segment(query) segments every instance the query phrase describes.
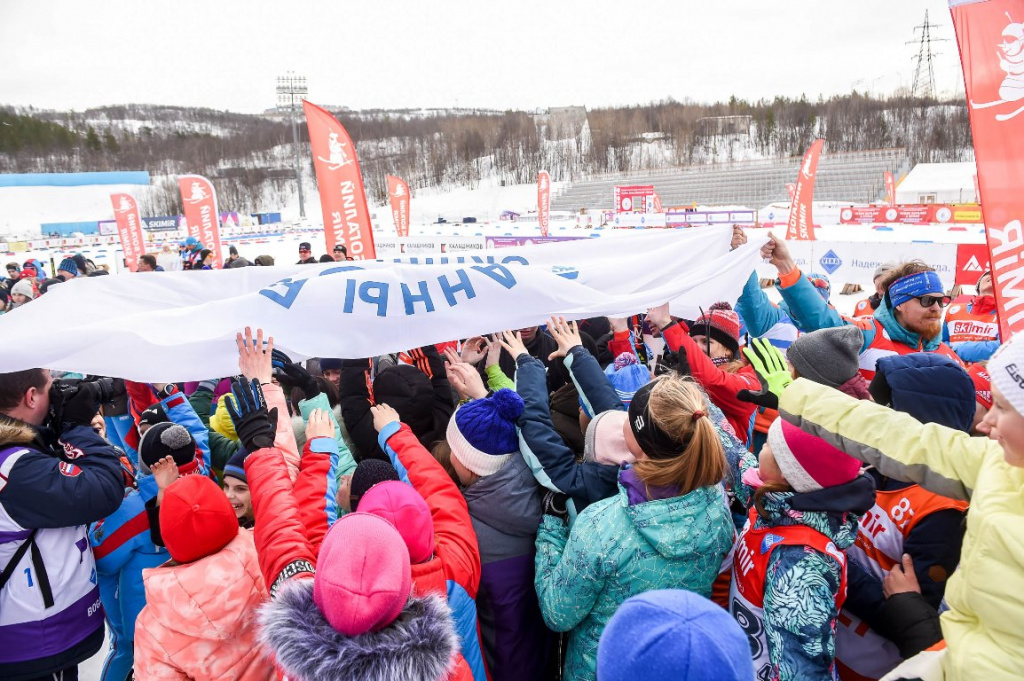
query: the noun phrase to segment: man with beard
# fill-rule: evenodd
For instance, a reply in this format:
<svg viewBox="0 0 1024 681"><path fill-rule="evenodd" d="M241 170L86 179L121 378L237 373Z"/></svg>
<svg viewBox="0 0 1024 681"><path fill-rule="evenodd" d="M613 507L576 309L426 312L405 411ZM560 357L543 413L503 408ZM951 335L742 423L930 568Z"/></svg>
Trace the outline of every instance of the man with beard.
<svg viewBox="0 0 1024 681"><path fill-rule="evenodd" d="M948 311L943 328L943 338L964 362L975 363L988 359L1000 345L998 323L991 271L985 271L976 283L977 295L966 304L954 304Z"/></svg>
<svg viewBox="0 0 1024 681"><path fill-rule="evenodd" d="M960 363L960 359L941 339L943 310L952 300L945 294L940 278L933 268L918 260L897 264L879 283L884 294L873 316L847 320L827 305L815 291L813 285L801 274L784 241L770 235L768 243L762 248L762 256L775 265L779 273L779 290L795 316L803 320L805 332L846 325L855 325L862 331L864 341L860 354L860 373L868 382L873 378L878 358L891 355L902 355L918 352L939 352Z"/></svg>

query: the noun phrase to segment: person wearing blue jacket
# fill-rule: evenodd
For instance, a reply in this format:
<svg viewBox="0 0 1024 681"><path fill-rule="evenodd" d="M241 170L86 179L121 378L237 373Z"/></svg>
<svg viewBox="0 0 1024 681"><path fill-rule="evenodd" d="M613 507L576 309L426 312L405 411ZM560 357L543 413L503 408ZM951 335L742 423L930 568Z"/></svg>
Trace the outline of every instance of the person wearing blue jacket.
<svg viewBox="0 0 1024 681"><path fill-rule="evenodd" d="M58 387L51 392L52 379L48 370L32 369L0 375L0 513L0 678L10 681L28 681L39 678L77 678L77 665L96 654L104 641L103 611L92 552L85 526L116 511L125 493L119 453L89 426L98 412L100 392L95 383Z"/></svg>

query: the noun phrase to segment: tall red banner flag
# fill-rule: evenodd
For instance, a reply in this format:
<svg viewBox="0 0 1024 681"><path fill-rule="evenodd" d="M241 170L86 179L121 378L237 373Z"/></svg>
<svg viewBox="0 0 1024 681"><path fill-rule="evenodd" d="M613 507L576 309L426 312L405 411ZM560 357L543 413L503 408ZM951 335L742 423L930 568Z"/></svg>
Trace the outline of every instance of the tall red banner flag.
<svg viewBox="0 0 1024 681"><path fill-rule="evenodd" d="M145 242L141 219L135 198L128 194L112 194L111 198L118 232L124 254L125 266L132 272L137 271L138 259L145 251Z"/></svg>
<svg viewBox="0 0 1024 681"><path fill-rule="evenodd" d="M540 227L541 235L545 237L548 236L549 230L550 206L550 177L548 171L542 170L538 176L538 222Z"/></svg>
<svg viewBox="0 0 1024 681"><path fill-rule="evenodd" d="M1002 341L1006 341L1015 333L1024 329L1024 191L1024 41L1024 14L1024 4L1019 0L950 0L950 8L959 46L968 102L982 208L993 272L995 294Z"/></svg>
<svg viewBox="0 0 1024 681"><path fill-rule="evenodd" d="M196 236L205 247L213 252L213 268L223 267L223 247L221 241L219 212L216 195L213 185L207 178L197 175L184 175L177 178L184 208L184 216L187 222L190 235Z"/></svg>
<svg viewBox="0 0 1024 681"><path fill-rule="evenodd" d="M787 231L787 240L815 240L812 209L814 190L814 184L818 162L824 141L819 139L814 142L804 155L800 171L798 175L791 205Z"/></svg>
<svg viewBox="0 0 1024 681"><path fill-rule="evenodd" d="M409 214L410 204L410 192L408 183L398 177L387 175L386 177L392 213L397 235L401 237L409 237L409 230L410 218Z"/></svg>
<svg viewBox="0 0 1024 681"><path fill-rule="evenodd" d="M884 176L884 183L886 195L886 202L890 205L895 205L896 201L895 188L895 179L893 175L890 171L885 171Z"/></svg>
<svg viewBox="0 0 1024 681"><path fill-rule="evenodd" d="M356 260L376 258L371 222L364 186L354 145L346 130L329 112L304 100L303 107L306 117L323 214L324 230L328 253L338 244L345 244L349 258Z"/></svg>

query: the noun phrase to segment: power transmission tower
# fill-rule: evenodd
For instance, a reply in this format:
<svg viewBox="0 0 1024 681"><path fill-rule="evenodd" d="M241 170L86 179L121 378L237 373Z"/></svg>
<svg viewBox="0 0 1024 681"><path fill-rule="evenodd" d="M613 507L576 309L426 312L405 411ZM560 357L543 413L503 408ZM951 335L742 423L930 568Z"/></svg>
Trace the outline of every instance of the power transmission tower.
<svg viewBox="0 0 1024 681"><path fill-rule="evenodd" d="M298 199L301 219L305 219L304 199L302 187L302 179L299 143L296 122L297 108L308 91L305 76L295 76L292 72L288 72L286 76L278 77L277 84L278 108L288 107L292 128L295 168L295 172L298 189Z"/></svg>
<svg viewBox="0 0 1024 681"><path fill-rule="evenodd" d="M939 25L930 23L927 9L925 10L924 24L914 27L914 34L920 33L921 38L905 43L909 45L918 44L918 52L913 59L915 66L912 89L912 97L917 98L934 98L936 94L934 70L934 57L942 53L935 53L932 48L932 42L948 42L948 38L931 38L931 29L941 28Z"/></svg>

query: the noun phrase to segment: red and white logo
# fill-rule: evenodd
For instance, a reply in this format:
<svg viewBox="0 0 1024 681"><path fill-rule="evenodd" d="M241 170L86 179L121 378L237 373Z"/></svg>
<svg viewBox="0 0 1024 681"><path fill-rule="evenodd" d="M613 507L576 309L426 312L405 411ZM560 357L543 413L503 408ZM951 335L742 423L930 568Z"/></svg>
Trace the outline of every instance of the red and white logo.
<svg viewBox="0 0 1024 681"><path fill-rule="evenodd" d="M59 470L61 474L67 477L76 477L81 474L82 470L77 466L69 462L61 461L59 464Z"/></svg>
<svg viewBox="0 0 1024 681"><path fill-rule="evenodd" d="M191 204L195 204L209 199L211 197L206 192L203 185L200 181L192 181L190 189L191 193L189 197L183 197L184 200Z"/></svg>
<svg viewBox="0 0 1024 681"><path fill-rule="evenodd" d="M1008 15L1010 22L1003 30L996 54L1000 69L1006 73L998 91L1000 99L983 103L970 102L973 109L983 109L1021 101L1024 97L1024 23L1017 23ZM1024 105L1014 110L997 114L994 119L1001 122L1011 119L1024 111Z"/></svg>
<svg viewBox="0 0 1024 681"><path fill-rule="evenodd" d="M977 256L972 255L968 262L964 265L963 270L966 272L980 272L984 271L982 267L978 261Z"/></svg>
<svg viewBox="0 0 1024 681"><path fill-rule="evenodd" d="M328 136L329 158L317 157L326 164L329 170L337 170L352 163L352 161L345 149L347 144L340 141L338 133L331 131Z"/></svg>
<svg viewBox="0 0 1024 681"><path fill-rule="evenodd" d="M82 457L84 453L81 449L77 448L71 444L66 442L61 442L64 452L65 457L72 460Z"/></svg>

